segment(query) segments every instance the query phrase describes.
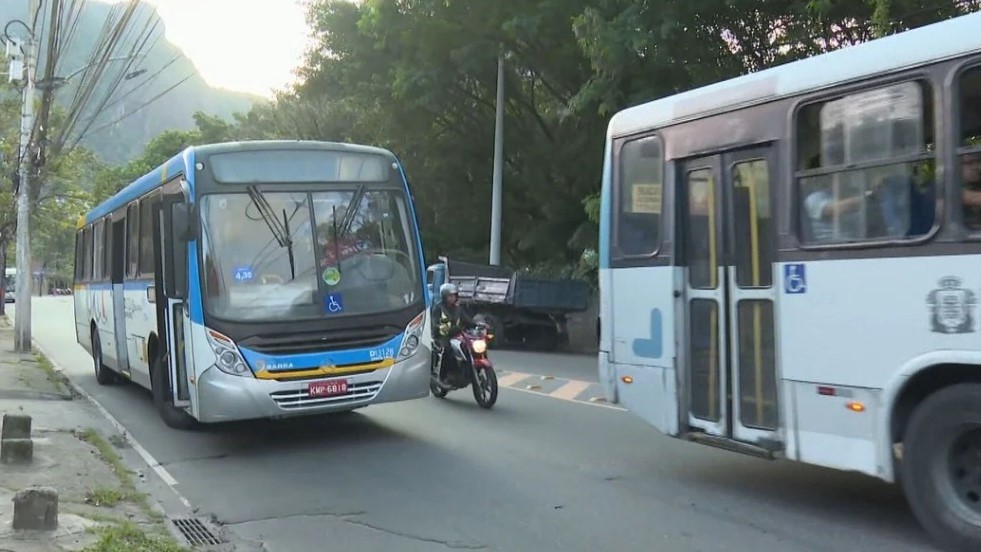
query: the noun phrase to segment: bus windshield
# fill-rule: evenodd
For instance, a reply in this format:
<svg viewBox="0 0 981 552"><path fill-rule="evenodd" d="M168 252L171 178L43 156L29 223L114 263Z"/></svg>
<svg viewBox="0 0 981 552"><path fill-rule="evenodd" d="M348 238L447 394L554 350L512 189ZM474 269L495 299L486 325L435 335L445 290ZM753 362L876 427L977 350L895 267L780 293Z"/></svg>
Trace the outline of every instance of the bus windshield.
<svg viewBox="0 0 981 552"><path fill-rule="evenodd" d="M404 193L392 190L366 190L363 186L357 189L305 192L220 193L202 196L201 204L205 303L208 314L225 320L246 321L281 319L305 319L381 313L404 308L421 299L421 287L415 243ZM275 228L284 228L289 240L276 235ZM253 197L269 206L260 210Z"/></svg>

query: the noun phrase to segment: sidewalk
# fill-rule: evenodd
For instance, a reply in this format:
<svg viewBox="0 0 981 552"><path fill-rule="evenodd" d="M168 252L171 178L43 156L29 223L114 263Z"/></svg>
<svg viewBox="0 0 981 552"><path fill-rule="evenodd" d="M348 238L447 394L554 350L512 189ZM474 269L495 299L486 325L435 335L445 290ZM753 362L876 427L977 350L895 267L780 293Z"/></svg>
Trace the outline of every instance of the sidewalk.
<svg viewBox="0 0 981 552"><path fill-rule="evenodd" d="M44 358L15 352L13 329L6 317L0 316L0 414L28 415L32 417L33 461L25 466L0 463L0 552L12 551L21 552L50 551L119 552L131 550L145 552L178 552L186 549L179 546L165 523L163 509L145 494L150 487L142 475L128 469L124 460L126 443L92 403L74 394L61 376ZM51 487L58 491L58 528L51 531L16 531L12 528L15 492L30 487Z"/></svg>

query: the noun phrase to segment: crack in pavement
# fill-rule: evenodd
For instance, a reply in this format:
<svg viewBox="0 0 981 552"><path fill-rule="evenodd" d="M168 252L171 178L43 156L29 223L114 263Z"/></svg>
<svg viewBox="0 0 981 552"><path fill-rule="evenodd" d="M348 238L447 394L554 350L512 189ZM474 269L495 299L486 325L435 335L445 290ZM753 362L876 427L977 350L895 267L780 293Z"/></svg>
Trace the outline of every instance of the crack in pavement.
<svg viewBox="0 0 981 552"><path fill-rule="evenodd" d="M271 521L284 520L292 518L317 517L323 516L336 518L343 522L391 535L427 543L438 544L451 549L470 550L480 550L487 549L488 545L468 543L461 541L436 539L389 529L371 524L367 522L350 518L367 515L367 511L340 512L328 510L305 512L292 514L252 518L241 520L222 520L214 516L213 521L223 526L232 526Z"/></svg>
<svg viewBox="0 0 981 552"><path fill-rule="evenodd" d="M294 514L276 515L264 517L251 518L240 520L223 520L215 516L213 519L214 522L223 526L231 526L277 520L283 520L293 518L314 517L323 516L341 518L363 515L368 513L365 511L341 512L337 512L330 510L315 510L308 512L303 512Z"/></svg>
<svg viewBox="0 0 981 552"><path fill-rule="evenodd" d="M452 549L480 550L489 548L485 545L481 544L471 544L459 541L450 541L424 537L379 527L362 521L351 519L343 519L344 522L392 535L418 541L442 545Z"/></svg>

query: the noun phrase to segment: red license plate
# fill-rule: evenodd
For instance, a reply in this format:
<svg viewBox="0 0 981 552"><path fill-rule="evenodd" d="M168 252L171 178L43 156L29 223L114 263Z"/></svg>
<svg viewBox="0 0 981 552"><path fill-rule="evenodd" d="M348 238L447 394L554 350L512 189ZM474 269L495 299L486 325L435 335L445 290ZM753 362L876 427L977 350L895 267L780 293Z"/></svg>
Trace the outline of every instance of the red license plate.
<svg viewBox="0 0 981 552"><path fill-rule="evenodd" d="M310 397L328 397L348 394L348 381L344 380L336 380L334 381L327 381L313 382L309 384L309 393Z"/></svg>

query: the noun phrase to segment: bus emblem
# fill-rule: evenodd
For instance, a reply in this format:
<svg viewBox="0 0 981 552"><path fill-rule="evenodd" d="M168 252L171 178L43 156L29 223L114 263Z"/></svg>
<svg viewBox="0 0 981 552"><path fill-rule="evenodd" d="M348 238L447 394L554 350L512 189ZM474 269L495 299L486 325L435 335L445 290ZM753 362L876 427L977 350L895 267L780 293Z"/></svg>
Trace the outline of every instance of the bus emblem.
<svg viewBox="0 0 981 552"><path fill-rule="evenodd" d="M256 362L256 366L259 371L270 370L285 370L294 368L294 364L291 362L271 363L266 361L262 359L258 359Z"/></svg>
<svg viewBox="0 0 981 552"><path fill-rule="evenodd" d="M962 280L954 276L948 276L939 280L939 288L933 290L927 297L927 301L931 309L931 332L949 334L956 333L960 334L974 332L974 311L977 301L975 293L968 289L961 287Z"/></svg>

